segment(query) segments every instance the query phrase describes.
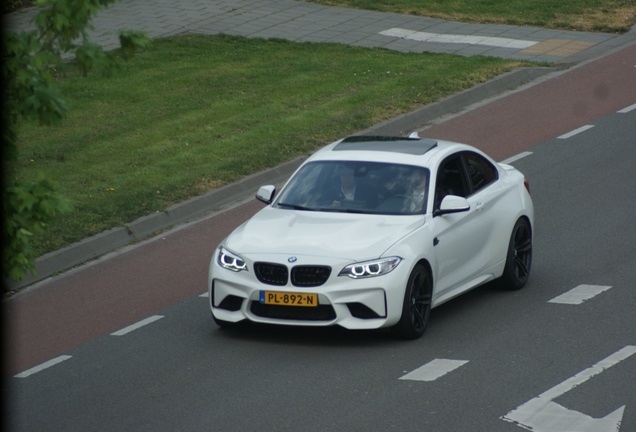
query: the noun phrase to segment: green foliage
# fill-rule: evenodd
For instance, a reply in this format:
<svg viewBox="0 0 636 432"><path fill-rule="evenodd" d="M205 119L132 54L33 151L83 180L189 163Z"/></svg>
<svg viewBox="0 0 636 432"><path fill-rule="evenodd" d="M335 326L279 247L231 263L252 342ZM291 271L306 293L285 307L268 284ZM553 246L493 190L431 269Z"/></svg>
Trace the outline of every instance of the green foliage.
<svg viewBox="0 0 636 432"><path fill-rule="evenodd" d="M63 63L63 57L75 57L75 64L84 75L97 68L108 73L117 67L115 53L106 53L98 46L89 42L86 31L91 18L101 9L111 4L115 0L40 0L36 3L43 7L35 19L36 29L28 32L12 33L3 33L2 56L2 77L4 104L2 116L2 133L4 157L9 163L18 159L15 129L20 119L32 119L43 125L56 125L65 117L68 107L59 90L55 86L51 75L57 66ZM69 210L69 205L56 183L43 177L34 182L12 178L4 168L4 225L3 276L21 280L27 269L33 269L34 253L30 248L30 243L34 236L41 235L58 214ZM148 44L150 40L140 32L129 30L120 35L124 57L129 58L135 50Z"/></svg>
<svg viewBox="0 0 636 432"><path fill-rule="evenodd" d="M51 222L58 214L67 212L71 210L70 200L61 192L57 183L41 175L34 181L23 181L5 189L5 204L6 218L5 227L7 239L3 265L4 275L16 280L20 280L25 277L28 270L34 273L35 250L27 247L33 236L45 234Z"/></svg>
<svg viewBox="0 0 636 432"><path fill-rule="evenodd" d="M36 16L35 21L37 29L29 32L13 33L4 34L2 75L5 86L6 110L12 125L17 117L36 118L40 124L47 125L60 123L68 108L56 88L52 86L51 73L56 65L63 63L63 56L69 53L75 57L75 63L82 73L86 74L96 68L110 73L117 65L115 53L106 53L98 46L90 42L86 34L86 29L91 18L102 8L114 2L113 0L40 0L38 4L46 7ZM126 59L138 48L146 46L150 41L141 32L130 30L121 33L120 39Z"/></svg>
<svg viewBox="0 0 636 432"><path fill-rule="evenodd" d="M3 0L3 1L0 7L1 9L1 13L3 14L7 14L15 11L19 9L24 6L25 3L29 3L28 1L22 0Z"/></svg>

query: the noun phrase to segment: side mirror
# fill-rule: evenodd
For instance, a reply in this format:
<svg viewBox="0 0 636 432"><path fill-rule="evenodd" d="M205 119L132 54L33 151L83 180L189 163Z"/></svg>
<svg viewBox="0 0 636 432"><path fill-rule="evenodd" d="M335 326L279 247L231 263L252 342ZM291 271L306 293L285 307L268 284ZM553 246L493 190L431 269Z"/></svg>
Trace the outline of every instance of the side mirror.
<svg viewBox="0 0 636 432"><path fill-rule="evenodd" d="M276 187L272 185L268 185L264 186L261 186L257 192L256 197L259 201L261 201L266 204L270 204L273 200L276 191Z"/></svg>
<svg viewBox="0 0 636 432"><path fill-rule="evenodd" d="M434 217L453 213L465 212L470 210L470 205L467 199L459 196L453 195L447 195L442 201L440 205L439 209L434 210L433 215Z"/></svg>

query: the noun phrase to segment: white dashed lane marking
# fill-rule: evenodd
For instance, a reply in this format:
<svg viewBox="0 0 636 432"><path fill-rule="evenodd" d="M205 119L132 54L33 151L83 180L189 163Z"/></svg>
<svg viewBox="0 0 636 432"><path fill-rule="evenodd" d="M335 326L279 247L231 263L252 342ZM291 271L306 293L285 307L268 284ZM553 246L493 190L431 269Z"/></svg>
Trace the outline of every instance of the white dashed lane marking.
<svg viewBox="0 0 636 432"><path fill-rule="evenodd" d="M435 359L430 362L411 372L401 377L400 380L433 381L469 362L465 360Z"/></svg>
<svg viewBox="0 0 636 432"><path fill-rule="evenodd" d="M567 139L590 129L594 127L594 125L586 125L571 131L556 138L559 139Z"/></svg>
<svg viewBox="0 0 636 432"><path fill-rule="evenodd" d="M501 163L506 164L510 164L525 157L532 155L532 152L523 152L516 155L501 161Z"/></svg>
<svg viewBox="0 0 636 432"><path fill-rule="evenodd" d="M634 105L629 106L618 111L617 112L622 114L630 112L634 110L636 110L636 104L632 104Z"/></svg>
<svg viewBox="0 0 636 432"><path fill-rule="evenodd" d="M567 292L549 301L549 303L569 304L576 305L580 304L590 299L611 288L611 286L580 285Z"/></svg>
<svg viewBox="0 0 636 432"><path fill-rule="evenodd" d="M159 315L155 315L140 321L113 333L110 334L113 336L122 336L131 332L139 328L149 324L158 320L165 317Z"/></svg>
<svg viewBox="0 0 636 432"><path fill-rule="evenodd" d="M14 376L17 378L24 378L46 369L71 358L73 356L66 355L62 355L25 371ZM154 315L122 329L110 334L113 336L122 336L142 327L165 317L158 315Z"/></svg>
<svg viewBox="0 0 636 432"><path fill-rule="evenodd" d="M491 46L495 47L517 49L525 49L537 44L539 42L525 40L495 37L467 35L449 34L442 34L423 32L397 28L393 28L380 32L381 35L395 37L423 42L449 43L462 44Z"/></svg>
<svg viewBox="0 0 636 432"><path fill-rule="evenodd" d="M66 355L62 355L25 371L14 376L17 378L25 378L36 373L51 367L62 362L71 358L73 356Z"/></svg>

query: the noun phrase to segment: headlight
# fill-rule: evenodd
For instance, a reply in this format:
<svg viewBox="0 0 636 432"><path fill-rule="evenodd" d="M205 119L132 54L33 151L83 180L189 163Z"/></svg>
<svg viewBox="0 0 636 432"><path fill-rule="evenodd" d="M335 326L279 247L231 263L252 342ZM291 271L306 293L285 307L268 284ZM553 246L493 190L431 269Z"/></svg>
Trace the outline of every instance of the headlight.
<svg viewBox="0 0 636 432"><path fill-rule="evenodd" d="M347 276L354 279L379 276L390 272L397 267L401 260L399 257L390 257L382 259L364 262L352 264L345 267L339 274L339 276Z"/></svg>
<svg viewBox="0 0 636 432"><path fill-rule="evenodd" d="M229 270L237 272L244 270L247 270L247 266L245 262L242 258L237 255L230 252L226 248L221 247L218 252L217 259L218 264L222 267Z"/></svg>

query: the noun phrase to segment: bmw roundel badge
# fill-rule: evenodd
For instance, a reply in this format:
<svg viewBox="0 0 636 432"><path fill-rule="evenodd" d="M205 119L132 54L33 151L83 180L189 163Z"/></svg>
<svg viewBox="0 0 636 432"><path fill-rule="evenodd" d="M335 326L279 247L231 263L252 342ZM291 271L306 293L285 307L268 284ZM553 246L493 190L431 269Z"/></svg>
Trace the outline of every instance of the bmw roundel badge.
<svg viewBox="0 0 636 432"><path fill-rule="evenodd" d="M293 263L297 261L297 258L294 256L290 256L292 257L288 258L288 262Z"/></svg>

